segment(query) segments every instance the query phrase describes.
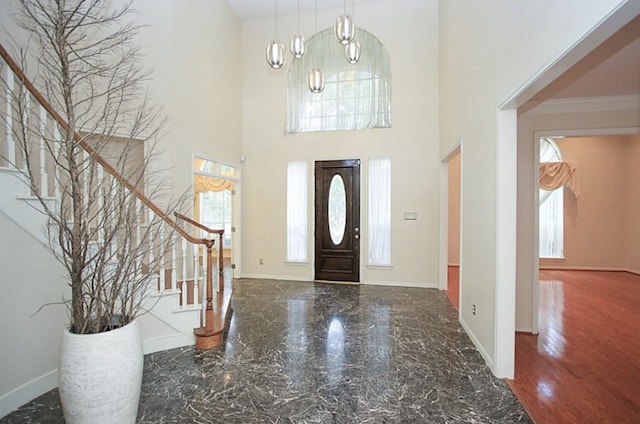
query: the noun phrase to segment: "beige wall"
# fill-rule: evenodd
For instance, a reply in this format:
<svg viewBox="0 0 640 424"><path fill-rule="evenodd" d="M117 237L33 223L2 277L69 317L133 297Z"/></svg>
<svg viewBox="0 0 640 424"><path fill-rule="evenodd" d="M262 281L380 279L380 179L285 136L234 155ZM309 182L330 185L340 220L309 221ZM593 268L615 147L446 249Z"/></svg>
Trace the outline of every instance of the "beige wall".
<svg viewBox="0 0 640 424"><path fill-rule="evenodd" d="M448 165L449 176L448 187L448 203L449 207L448 222L448 265L459 265L460 261L459 253L460 245L460 164L461 154L457 153L449 160Z"/></svg>
<svg viewBox="0 0 640 424"><path fill-rule="evenodd" d="M462 265L462 277L461 320L491 366L496 356L496 303L502 296L496 292L497 204L497 108L504 100L567 50L619 4L618 0L581 0L521 2L506 0L493 0L485 2L440 1L440 151L443 158L462 138L464 155L462 188L463 196L462 222L463 242L461 247ZM476 315L472 314L472 304L478 305Z"/></svg>
<svg viewBox="0 0 640 424"><path fill-rule="evenodd" d="M626 233L627 239L627 257L625 267L634 272L640 274L640 165L640 135L629 137L628 146L627 169L628 194L627 203L627 229Z"/></svg>
<svg viewBox="0 0 640 424"><path fill-rule="evenodd" d="M361 131L323 132L285 135L287 69L277 71L269 69L265 62L264 51L266 44L273 36L273 19L244 23L244 95L244 150L246 161L243 166L243 275L308 280L313 276L312 264L294 265L286 264L286 168L288 160L307 160L311 171L315 160L343 158L362 159L361 176L361 281L370 283L381 282L438 287L438 205L439 187L438 126L438 2L434 0L410 2L404 7L398 7L396 2L388 1L375 2L357 10L356 24L373 33L386 47L391 60L392 82L392 128ZM390 155L392 163L392 269L366 268L367 250L367 183L368 157ZM332 25L340 10L319 12L319 30ZM313 257L312 183L309 185L309 257ZM280 18L280 34L291 35L295 30L295 17ZM313 15L304 15L301 19L302 28L313 28ZM403 212L417 212L417 221L403 221ZM259 258L264 258L264 265L259 265Z"/></svg>
<svg viewBox="0 0 640 424"><path fill-rule="evenodd" d="M627 230L628 200L630 198L628 177L630 145L628 136L609 136L607 137L573 137L557 140L565 161L576 163L578 167L578 175L580 187L580 195L577 199L569 190L565 190L564 203L564 261L540 260L542 267L560 265L565 267L586 268L606 268L625 269L627 260Z"/></svg>

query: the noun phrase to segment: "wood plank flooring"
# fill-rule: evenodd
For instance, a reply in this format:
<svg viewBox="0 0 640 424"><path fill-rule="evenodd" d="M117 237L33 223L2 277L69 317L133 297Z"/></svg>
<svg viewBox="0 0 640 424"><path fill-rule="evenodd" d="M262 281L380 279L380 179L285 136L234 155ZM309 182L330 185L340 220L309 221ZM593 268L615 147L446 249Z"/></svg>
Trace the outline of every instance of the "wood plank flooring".
<svg viewBox="0 0 640 424"><path fill-rule="evenodd" d="M507 382L534 421L539 424L554 423L617 423L640 423L640 276L622 272L565 271L540 270L539 335L516 333L515 379ZM448 296L457 304L457 269L450 269Z"/></svg>
<svg viewBox="0 0 640 424"><path fill-rule="evenodd" d="M540 335L516 334L516 365L515 380L507 381L536 423L640 423L640 303L640 276L620 272L565 271L540 270L539 313Z"/></svg>

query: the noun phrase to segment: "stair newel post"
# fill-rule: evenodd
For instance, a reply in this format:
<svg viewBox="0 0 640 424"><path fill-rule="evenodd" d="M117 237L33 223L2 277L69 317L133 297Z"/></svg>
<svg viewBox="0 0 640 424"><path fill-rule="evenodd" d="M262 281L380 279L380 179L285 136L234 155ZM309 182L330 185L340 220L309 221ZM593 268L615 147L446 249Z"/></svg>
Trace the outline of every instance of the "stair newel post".
<svg viewBox="0 0 640 424"><path fill-rule="evenodd" d="M208 268L209 270L209 265L210 260L209 259L208 252L204 252L203 257L203 283L201 296L202 298L201 303L202 307L201 318L201 327L204 327L204 316L206 312L206 308L207 304L206 300L209 292L207 286L207 282L209 273Z"/></svg>
<svg viewBox="0 0 640 424"><path fill-rule="evenodd" d="M48 183L48 178L46 168L46 154L47 150L46 145L46 134L45 136L47 121L47 113L44 107L43 108L40 104L39 109L40 112L39 117L40 121L39 134L39 160L40 182L40 192L45 196L49 196Z"/></svg>
<svg viewBox="0 0 640 424"><path fill-rule="evenodd" d="M7 157L9 162L8 166L15 167L16 161L16 150L15 141L13 137L13 104L14 82L14 75L10 67L6 65L5 69L6 73L6 123Z"/></svg>
<svg viewBox="0 0 640 424"><path fill-rule="evenodd" d="M183 308L187 307L187 247L187 239L182 238L181 246L182 254L182 263L181 290L181 303Z"/></svg>
<svg viewBox="0 0 640 424"><path fill-rule="evenodd" d="M207 249L207 255L209 259L207 267L207 302L205 318L205 328L208 334L209 333L213 332L213 277L212 279L213 273L213 255L213 249L214 240L209 240L206 245Z"/></svg>
<svg viewBox="0 0 640 424"><path fill-rule="evenodd" d="M218 283L217 292L223 292L224 279L223 260L223 231L218 236L219 241L218 246Z"/></svg>

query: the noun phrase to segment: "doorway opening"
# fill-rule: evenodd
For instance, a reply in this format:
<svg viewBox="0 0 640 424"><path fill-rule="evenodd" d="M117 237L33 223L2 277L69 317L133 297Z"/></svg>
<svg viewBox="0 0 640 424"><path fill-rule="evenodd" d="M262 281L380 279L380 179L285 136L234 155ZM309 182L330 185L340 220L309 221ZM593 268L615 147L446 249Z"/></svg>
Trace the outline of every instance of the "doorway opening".
<svg viewBox="0 0 640 424"><path fill-rule="evenodd" d="M235 266L235 219L237 215L236 206L236 189L239 182L239 169L235 166L199 156L194 156L194 210L194 216L195 220L212 229L223 229L223 257L225 280L234 278ZM201 237L207 236L203 233Z"/></svg>

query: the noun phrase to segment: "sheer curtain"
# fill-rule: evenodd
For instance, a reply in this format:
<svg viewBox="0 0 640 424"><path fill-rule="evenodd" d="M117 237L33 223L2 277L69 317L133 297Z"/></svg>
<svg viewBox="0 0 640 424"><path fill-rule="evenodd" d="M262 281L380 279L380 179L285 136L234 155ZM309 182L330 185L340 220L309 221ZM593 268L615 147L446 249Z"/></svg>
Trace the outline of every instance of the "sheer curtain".
<svg viewBox="0 0 640 424"><path fill-rule="evenodd" d="M303 161L290 161L287 166L287 261L292 262L306 262L308 259L307 253L308 237L308 223L307 200L308 196L307 167L307 162Z"/></svg>
<svg viewBox="0 0 640 424"><path fill-rule="evenodd" d="M539 204L539 257L544 258L563 258L563 238L564 208L563 204L564 194L564 189L561 187L551 191L540 189ZM551 139L542 138L540 141L540 163L551 162L558 162L562 161L562 155L560 150L556 143Z"/></svg>
<svg viewBox="0 0 640 424"><path fill-rule="evenodd" d="M362 54L358 64L350 64L345 60L344 47L336 43L332 27L318 33L308 40L307 53L300 59L296 59L290 67L288 81L288 100L287 133L319 131L353 130L391 127L391 76L389 56L385 48L376 37L361 28L357 29L356 39L360 42ZM320 93L312 93L308 87L308 72L315 67L322 69L325 76L325 89Z"/></svg>
<svg viewBox="0 0 640 424"><path fill-rule="evenodd" d="M370 158L369 163L368 218L369 234L368 265L391 265L391 160L388 156L379 158Z"/></svg>

